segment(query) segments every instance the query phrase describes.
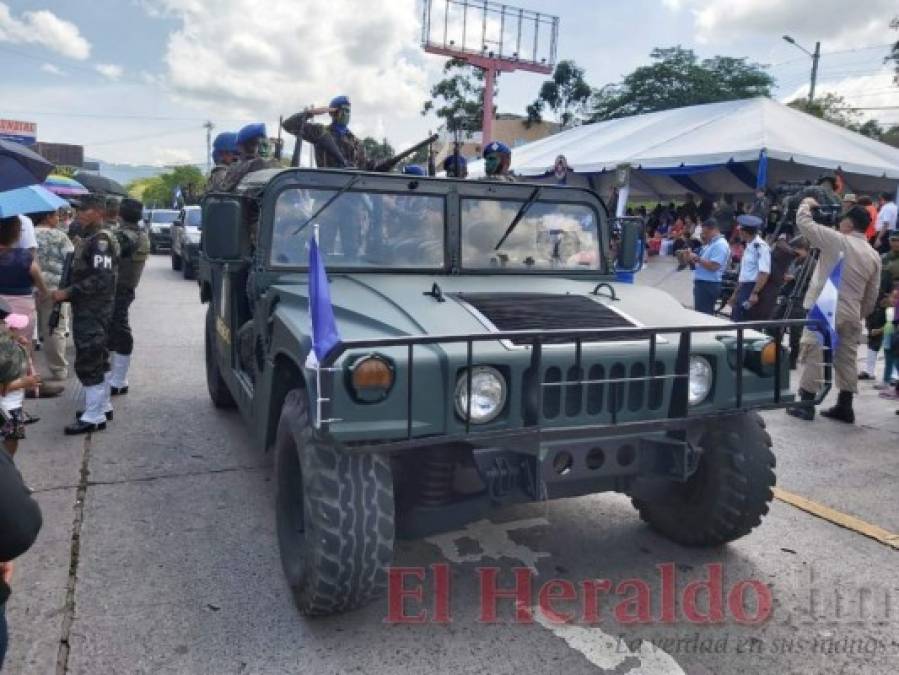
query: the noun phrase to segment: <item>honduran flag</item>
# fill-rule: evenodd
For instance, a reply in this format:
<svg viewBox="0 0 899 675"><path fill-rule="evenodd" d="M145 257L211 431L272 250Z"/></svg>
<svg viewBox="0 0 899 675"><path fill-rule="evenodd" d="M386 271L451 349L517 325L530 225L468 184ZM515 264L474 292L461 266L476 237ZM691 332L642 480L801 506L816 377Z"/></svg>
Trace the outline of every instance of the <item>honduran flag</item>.
<svg viewBox="0 0 899 675"><path fill-rule="evenodd" d="M341 339L338 331L330 298L328 278L323 260L321 256L318 244L318 226L315 226L315 234L309 244L309 308L312 330L312 346L306 359L306 367L315 369L333 347L340 343Z"/></svg>
<svg viewBox="0 0 899 675"><path fill-rule="evenodd" d="M839 298L839 288L843 264L843 260L841 256L825 283L821 292L808 314L808 320L818 322L819 327L822 323L830 336L830 345L832 350L837 349L838 339L836 328L836 317ZM817 327L812 329L820 333ZM823 344L823 333L820 338Z"/></svg>

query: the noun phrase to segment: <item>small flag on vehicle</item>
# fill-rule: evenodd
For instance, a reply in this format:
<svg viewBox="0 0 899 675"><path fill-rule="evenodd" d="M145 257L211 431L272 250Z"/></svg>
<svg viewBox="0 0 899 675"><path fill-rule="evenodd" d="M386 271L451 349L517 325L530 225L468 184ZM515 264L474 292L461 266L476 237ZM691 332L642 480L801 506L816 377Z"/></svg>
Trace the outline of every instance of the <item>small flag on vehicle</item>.
<svg viewBox="0 0 899 675"><path fill-rule="evenodd" d="M341 339L337 329L329 292L329 284L325 267L319 248L318 239L318 224L314 228L314 234L309 243L308 271L309 277L309 308L312 331L312 346L306 359L306 367L316 369L332 348L339 344Z"/></svg>
<svg viewBox="0 0 899 675"><path fill-rule="evenodd" d="M843 258L841 257L828 277L820 294L808 314L809 321L817 321L819 328L822 323L829 334L831 350L836 350L838 342L838 338L836 330L836 316L839 297L839 288L843 263ZM823 344L823 334L816 328L811 329L821 335L821 339Z"/></svg>

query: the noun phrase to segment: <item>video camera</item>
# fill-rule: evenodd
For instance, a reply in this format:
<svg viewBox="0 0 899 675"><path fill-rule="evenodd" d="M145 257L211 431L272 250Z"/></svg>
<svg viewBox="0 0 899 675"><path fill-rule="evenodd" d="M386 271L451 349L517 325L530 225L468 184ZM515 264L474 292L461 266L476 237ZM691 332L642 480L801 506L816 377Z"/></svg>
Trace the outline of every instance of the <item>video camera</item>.
<svg viewBox="0 0 899 675"><path fill-rule="evenodd" d="M787 224L795 227L795 219L797 210L803 199L810 197L814 198L820 205L812 209L812 216L816 223L835 228L838 224L842 206L840 202L835 200L835 194L821 186L805 183L784 181L775 188L777 202L781 204L781 217L777 227Z"/></svg>

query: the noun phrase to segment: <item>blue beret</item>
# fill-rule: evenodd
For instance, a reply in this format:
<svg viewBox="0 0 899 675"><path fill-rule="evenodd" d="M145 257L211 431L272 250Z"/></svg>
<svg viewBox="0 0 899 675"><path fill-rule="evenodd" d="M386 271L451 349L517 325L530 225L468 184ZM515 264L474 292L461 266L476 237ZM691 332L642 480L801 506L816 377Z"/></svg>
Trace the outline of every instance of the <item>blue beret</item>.
<svg viewBox="0 0 899 675"><path fill-rule="evenodd" d="M511 154L511 151L509 147L503 143L498 141L493 141L485 147L483 152L484 156L492 153Z"/></svg>
<svg viewBox="0 0 899 675"><path fill-rule="evenodd" d="M403 168L403 173L405 174L421 176L425 176L426 174L425 170L421 166L415 165L408 165Z"/></svg>
<svg viewBox="0 0 899 675"><path fill-rule="evenodd" d="M217 135L212 145L214 151L232 152L236 152L237 148L237 144L238 134L234 132L224 132Z"/></svg>
<svg viewBox="0 0 899 675"><path fill-rule="evenodd" d="M238 132L236 140L237 144L242 144L255 139L264 138L267 136L266 128L264 123L253 123L245 126Z"/></svg>
<svg viewBox="0 0 899 675"><path fill-rule="evenodd" d="M329 107L334 108L341 106L350 106L351 104L349 98L345 95L341 95L332 99L329 104Z"/></svg>
<svg viewBox="0 0 899 675"><path fill-rule="evenodd" d="M456 163L456 154L449 154L443 161L442 165L445 171L447 170ZM458 155L458 163L459 167L467 167L467 161L462 155Z"/></svg>
<svg viewBox="0 0 899 675"><path fill-rule="evenodd" d="M740 227L750 229L759 229L763 224L762 219L756 216L748 214L743 214L737 217L737 221Z"/></svg>

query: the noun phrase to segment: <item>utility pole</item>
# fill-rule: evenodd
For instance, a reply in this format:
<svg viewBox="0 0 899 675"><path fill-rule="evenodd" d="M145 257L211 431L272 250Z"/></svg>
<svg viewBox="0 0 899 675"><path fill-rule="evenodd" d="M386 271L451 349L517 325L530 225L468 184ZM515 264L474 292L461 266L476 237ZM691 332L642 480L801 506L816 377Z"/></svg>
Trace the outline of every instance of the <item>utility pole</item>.
<svg viewBox="0 0 899 675"><path fill-rule="evenodd" d="M816 41L814 52L810 52L789 35L783 35L782 39L798 48L809 56L812 60L812 64L809 97L808 96L809 106L813 103L816 85L818 66L820 55L820 41Z"/></svg>
<svg viewBox="0 0 899 675"><path fill-rule="evenodd" d="M820 41L816 41L815 48L812 58L812 64L810 88L809 99L809 104L813 103L816 84L818 66L820 55Z"/></svg>
<svg viewBox="0 0 899 675"><path fill-rule="evenodd" d="M207 173L211 172L211 133L214 125L211 121L207 121L203 126L206 130L206 143L207 147L206 160Z"/></svg>

